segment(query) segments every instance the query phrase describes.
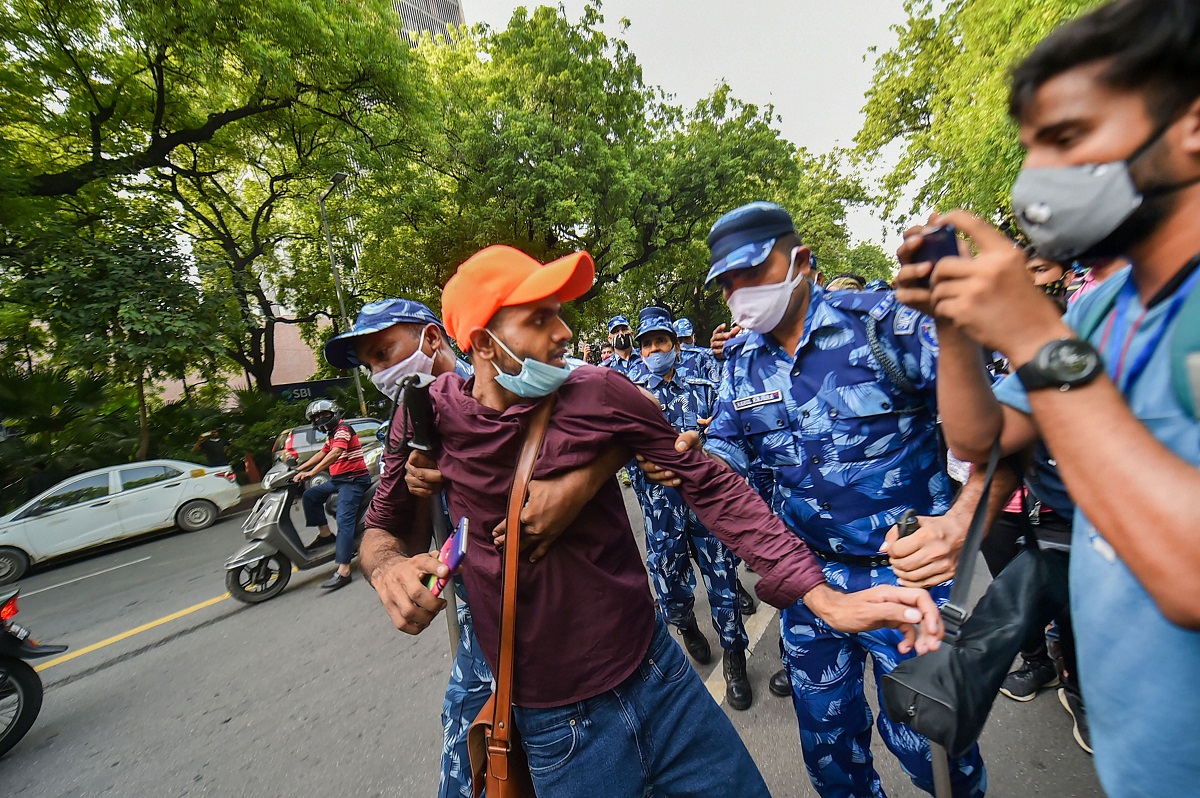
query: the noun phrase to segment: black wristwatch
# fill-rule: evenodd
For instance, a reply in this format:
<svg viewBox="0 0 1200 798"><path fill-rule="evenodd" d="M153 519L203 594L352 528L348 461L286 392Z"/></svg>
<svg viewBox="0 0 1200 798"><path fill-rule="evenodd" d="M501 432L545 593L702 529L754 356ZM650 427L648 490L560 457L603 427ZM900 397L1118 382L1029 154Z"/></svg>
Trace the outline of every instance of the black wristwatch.
<svg viewBox="0 0 1200 798"><path fill-rule="evenodd" d="M1049 387L1056 387L1063 391L1090 383L1104 370L1099 353L1089 342L1072 338L1063 338L1045 344L1030 361L1019 368L1015 372L1027 392Z"/></svg>

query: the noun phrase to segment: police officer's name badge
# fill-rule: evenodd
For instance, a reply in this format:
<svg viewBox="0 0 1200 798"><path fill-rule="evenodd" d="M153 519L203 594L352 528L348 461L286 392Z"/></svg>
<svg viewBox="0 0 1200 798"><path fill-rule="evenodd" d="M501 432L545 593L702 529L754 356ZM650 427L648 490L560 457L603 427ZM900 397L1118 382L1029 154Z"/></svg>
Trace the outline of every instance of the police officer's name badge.
<svg viewBox="0 0 1200 798"><path fill-rule="evenodd" d="M733 404L735 411L741 411L764 405L782 401L782 392L779 390L774 390L734 400Z"/></svg>

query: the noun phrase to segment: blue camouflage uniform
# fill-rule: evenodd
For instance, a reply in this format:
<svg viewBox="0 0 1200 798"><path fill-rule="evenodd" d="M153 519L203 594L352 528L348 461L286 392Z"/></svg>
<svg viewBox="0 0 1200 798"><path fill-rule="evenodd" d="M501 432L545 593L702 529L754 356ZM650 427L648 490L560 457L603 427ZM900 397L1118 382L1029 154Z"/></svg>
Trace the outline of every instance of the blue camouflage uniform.
<svg viewBox="0 0 1200 798"><path fill-rule="evenodd" d="M621 372L635 382L645 375L645 370L635 346L629 360L623 360L619 355L615 353L601 362L601 366L611 368ZM628 318L622 315L618 315L611 318L607 324L610 334L616 329L622 326L629 327L632 335L632 326Z"/></svg>
<svg viewBox="0 0 1200 798"><path fill-rule="evenodd" d="M443 744L438 798L472 798L472 777L467 740L470 726L494 691L494 677L475 637L470 607L462 579L456 579L455 590L458 600L458 617L460 628L459 646L451 671L442 709ZM460 360L456 362L455 372L466 379L474 375L471 366Z"/></svg>
<svg viewBox="0 0 1200 798"><path fill-rule="evenodd" d="M850 592L898 582L890 566L841 563L834 556L876 557L888 530L909 507L924 515L940 515L949 508L950 490L936 429L935 383L937 343L932 320L898 304L891 293L826 293L814 284L804 332L795 358L767 337L753 332L725 349L729 377L722 384L706 447L744 474L756 458L775 473L776 512L825 561L824 573L829 584ZM850 636L833 630L799 602L783 612L782 632L785 664L791 680L805 758L811 778L822 796L883 795L882 785L870 761L871 713L863 690L866 655L871 654L877 681L906 657L896 650L902 634L893 628ZM894 723L881 713L877 724L883 740L918 787L933 792L928 742L903 724ZM983 795L987 779L977 746L953 764L955 796ZM913 382L913 393L902 392L886 375L867 338L867 319L876 319L882 344ZM940 604L948 598L947 584L930 591Z"/></svg>
<svg viewBox="0 0 1200 798"><path fill-rule="evenodd" d="M685 367L693 373L702 375L716 383L720 383L722 371L722 364L716 358L711 349L691 344L680 342L679 346L681 359ZM694 337L694 326L688 318L680 318L674 322L673 327L678 337Z"/></svg>
<svg viewBox="0 0 1200 798"><path fill-rule="evenodd" d="M694 557L708 593L713 625L723 649L733 651L744 650L749 645L737 597L737 560L729 549L706 529L676 490L642 479L634 485L643 514L647 546L647 564L659 603L669 623L677 628L686 624L693 618L695 579L692 563ZM710 417L718 386L706 376L689 371L677 358L672 379L668 380L646 371L637 382L657 397L669 423L679 432L700 430L699 419Z"/></svg>
<svg viewBox="0 0 1200 798"><path fill-rule="evenodd" d="M455 580L460 630L459 648L452 668L443 705L442 718L444 737L438 798L472 798L472 777L467 746L467 734L470 725L492 693L494 680L475 638L470 610L461 580ZM399 323L442 326L441 322L429 308L415 300L392 298L364 305L352 330L336 336L326 343L323 350L326 360L339 369L349 370L364 365L358 360L354 347L357 338L383 330ZM455 359L455 373L466 379L474 375L469 363ZM377 434L381 443L388 443L389 419ZM391 467L403 467L402 459ZM381 477L385 464L381 464Z"/></svg>

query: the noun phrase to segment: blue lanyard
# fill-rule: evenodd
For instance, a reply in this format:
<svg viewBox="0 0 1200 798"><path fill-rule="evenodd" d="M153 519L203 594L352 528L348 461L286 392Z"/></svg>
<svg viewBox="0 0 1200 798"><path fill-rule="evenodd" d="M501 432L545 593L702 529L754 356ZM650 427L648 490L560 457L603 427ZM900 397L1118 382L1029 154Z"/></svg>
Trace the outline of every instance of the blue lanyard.
<svg viewBox="0 0 1200 798"><path fill-rule="evenodd" d="M1104 334L1101 349L1105 349L1110 340L1115 341L1120 348L1115 358L1111 357L1106 358L1106 364L1109 375L1118 386L1121 393L1127 396L1131 388L1147 367L1155 351L1165 336L1171 324L1200 278L1200 269L1196 269L1175 293L1161 322L1135 356L1123 379L1118 378L1138 327L1149 309L1143 310L1136 320L1128 319L1128 311L1138 292L1131 274L1120 290L1115 309ZM1121 328L1120 333L1113 339L1112 334L1118 324Z"/></svg>

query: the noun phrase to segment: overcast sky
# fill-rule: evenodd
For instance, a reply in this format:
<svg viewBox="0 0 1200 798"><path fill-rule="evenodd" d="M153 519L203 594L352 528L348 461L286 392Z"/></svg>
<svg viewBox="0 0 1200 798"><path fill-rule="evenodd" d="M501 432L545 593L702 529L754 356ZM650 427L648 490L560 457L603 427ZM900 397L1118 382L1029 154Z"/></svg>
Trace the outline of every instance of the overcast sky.
<svg viewBox="0 0 1200 798"><path fill-rule="evenodd" d="M602 9L609 33L619 33L618 21L624 17L632 23L625 37L643 69L645 82L662 87L688 107L710 92L723 79L729 83L736 97L760 105L772 104L782 118L781 131L788 139L815 152L825 152L838 145L849 146L861 123L865 92L870 85L873 63L868 48L889 49L897 39L890 26L904 22L903 0L605 0ZM483 22L497 28L505 28L515 7L554 4L513 0L461 0L467 23ZM893 249L900 239L892 230L883 235L880 222L864 212L851 215L851 235L857 240L871 240ZM562 0L569 17L577 20L586 0Z"/></svg>

